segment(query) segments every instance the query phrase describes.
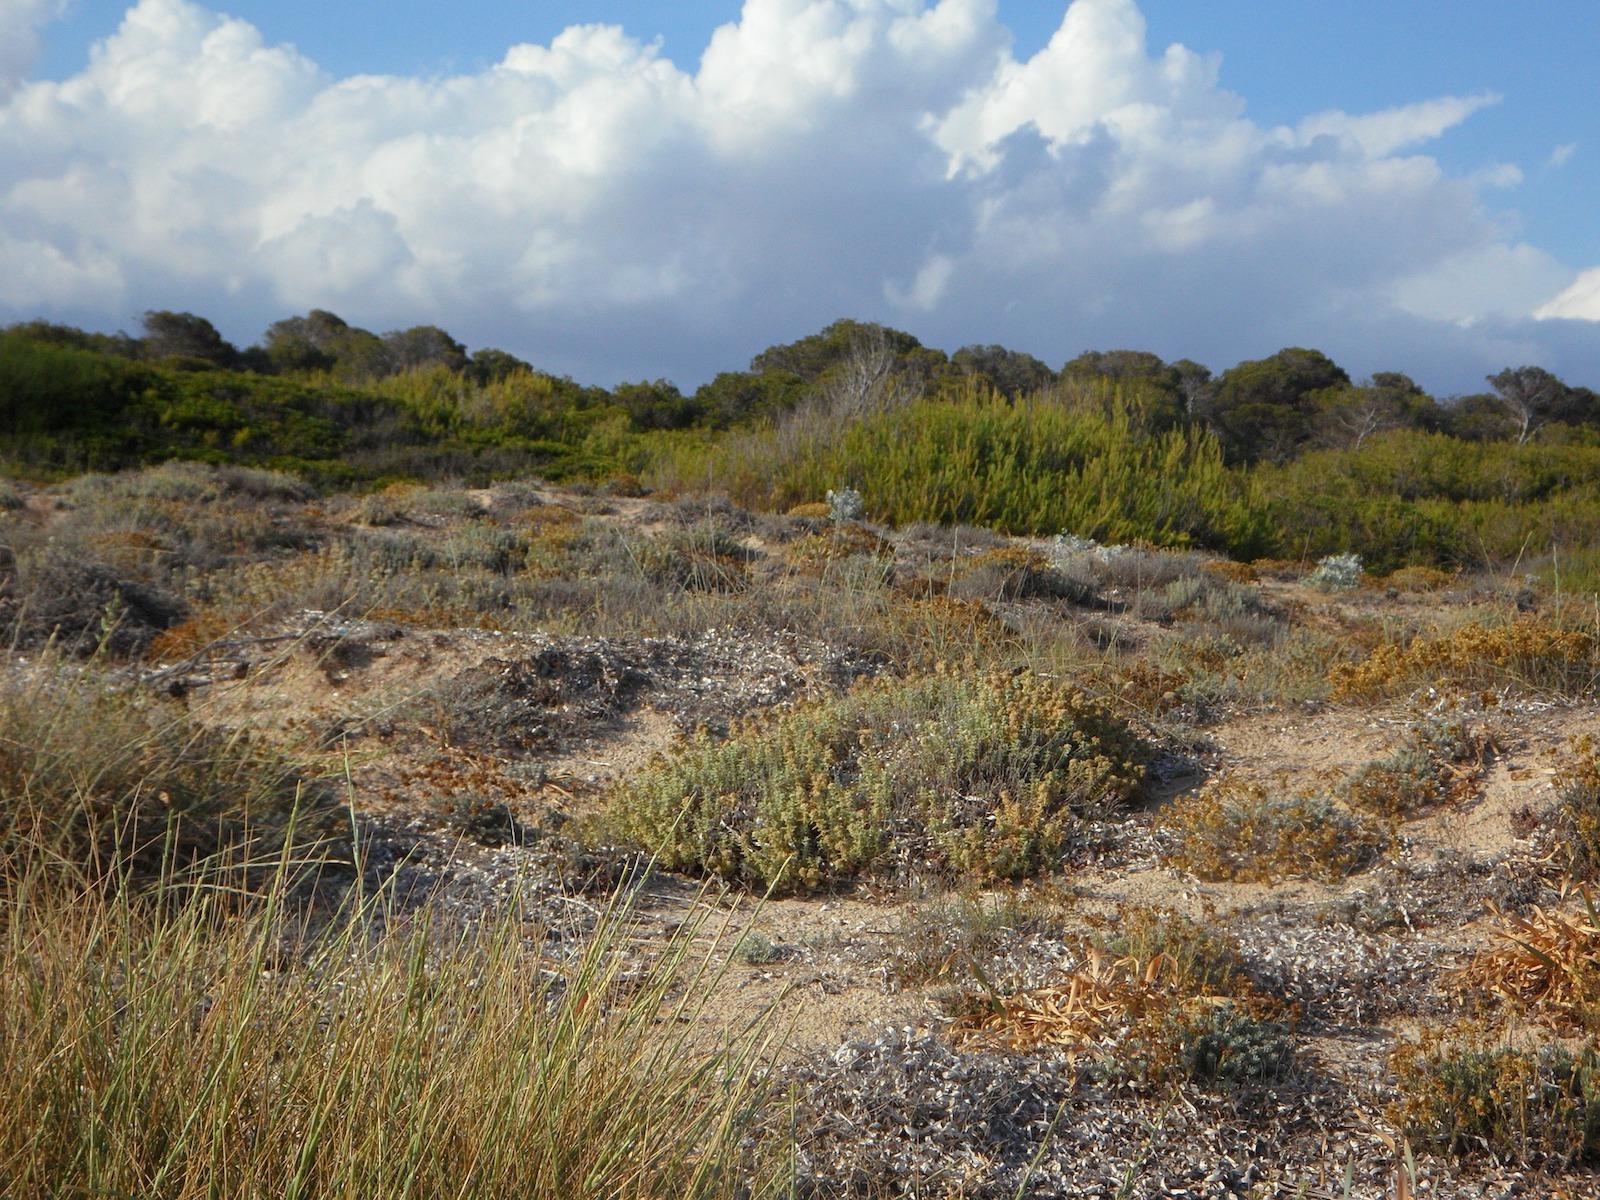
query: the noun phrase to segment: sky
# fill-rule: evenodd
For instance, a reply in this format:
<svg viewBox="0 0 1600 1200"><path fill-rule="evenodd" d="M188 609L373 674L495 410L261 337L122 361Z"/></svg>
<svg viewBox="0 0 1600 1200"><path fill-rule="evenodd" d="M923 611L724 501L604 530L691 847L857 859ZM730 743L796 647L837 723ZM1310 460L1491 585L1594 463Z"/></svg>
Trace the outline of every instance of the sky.
<svg viewBox="0 0 1600 1200"><path fill-rule="evenodd" d="M438 323L472 347L493 345L588 383L666 377L688 387L845 316L891 324L943 349L997 342L1059 364L1086 349L1138 348L1223 368L1291 344L1322 348L1355 376L1400 369L1441 396L1482 390L1485 373L1531 362L1600 388L1600 7L1591 0L1318 0L742 0L489 2L192 0L0 0L0 323L37 317L134 332L145 309L196 311L241 345L257 341L270 321L318 307L376 331Z"/></svg>

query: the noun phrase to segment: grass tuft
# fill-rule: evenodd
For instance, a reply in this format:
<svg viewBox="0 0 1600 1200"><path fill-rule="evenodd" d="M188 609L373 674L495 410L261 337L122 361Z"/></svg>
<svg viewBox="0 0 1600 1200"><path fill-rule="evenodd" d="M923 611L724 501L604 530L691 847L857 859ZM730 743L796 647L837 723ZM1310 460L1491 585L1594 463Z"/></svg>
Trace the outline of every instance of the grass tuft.
<svg viewBox="0 0 1600 1200"><path fill-rule="evenodd" d="M353 919L318 934L273 903L241 914L201 888L179 909L150 908L132 898L76 895L35 881L0 935L0 1039L8 1067L0 1078L0 1191L7 1195L299 1196L756 1197L776 1194L777 1162L759 1161L749 1131L762 1096L757 1057L767 1045L760 1016L727 1050L693 1044L698 1005L718 967L695 950L696 923L645 952L631 942L626 906L613 907L580 957L547 960L510 908L476 929L454 929L425 913L404 924Z"/></svg>
<svg viewBox="0 0 1600 1200"><path fill-rule="evenodd" d="M45 861L83 883L120 878L138 883L203 865L220 854L235 862L274 857L289 839L297 844L295 858L336 856L340 814L313 780L247 730L225 731L198 724L179 703L111 682L93 668L73 668L47 655L29 677L13 673L0 680L0 869L14 879L25 865Z"/></svg>

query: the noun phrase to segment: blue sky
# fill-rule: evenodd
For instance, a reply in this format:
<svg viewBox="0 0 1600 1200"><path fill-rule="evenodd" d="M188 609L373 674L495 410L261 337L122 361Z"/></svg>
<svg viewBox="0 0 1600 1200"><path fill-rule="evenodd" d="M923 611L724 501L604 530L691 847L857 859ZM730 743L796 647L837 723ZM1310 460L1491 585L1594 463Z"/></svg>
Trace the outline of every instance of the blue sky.
<svg viewBox="0 0 1600 1200"><path fill-rule="evenodd" d="M127 24L121 3L0 0L0 46L37 35L36 53L0 65L0 271L0 320L45 314L101 327L132 327L145 307L181 307L213 315L236 340L252 341L269 320L319 305L376 328L437 321L473 345L497 344L588 380L668 375L690 384L844 314L888 321L943 347L999 340L1057 363L1088 347L1135 346L1224 366L1292 342L1322 346L1357 374L1401 368L1441 392L1470 390L1501 364L1538 360L1581 383L1600 384L1600 9L1592 0L1308 3L1303 0L1078 0L1078 4L977 0L719 0L703 4L572 0L527 5L144 0ZM632 42L563 35L570 25L620 24ZM706 61L714 30L744 21ZM518 43L546 48L513 64L506 53Z"/></svg>

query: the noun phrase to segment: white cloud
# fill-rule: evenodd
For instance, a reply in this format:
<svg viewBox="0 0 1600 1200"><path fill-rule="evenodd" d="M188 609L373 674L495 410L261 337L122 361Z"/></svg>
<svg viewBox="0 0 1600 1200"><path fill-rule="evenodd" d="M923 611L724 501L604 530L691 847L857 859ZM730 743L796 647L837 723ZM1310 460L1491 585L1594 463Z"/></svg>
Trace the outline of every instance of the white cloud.
<svg viewBox="0 0 1600 1200"><path fill-rule="evenodd" d="M903 308L924 312L929 312L936 308L943 297L954 268L953 260L937 254L929 258L918 271L909 288L903 288L891 281L885 283L884 294L894 304Z"/></svg>
<svg viewBox="0 0 1600 1200"><path fill-rule="evenodd" d="M40 51L39 27L64 12L67 0L0 0L0 101L10 96L34 63Z"/></svg>
<svg viewBox="0 0 1600 1200"><path fill-rule="evenodd" d="M1600 322L1600 266L1583 272L1563 291L1533 313L1536 318L1542 320L1565 318Z"/></svg>
<svg viewBox="0 0 1600 1200"><path fill-rule="evenodd" d="M1572 159L1578 148L1577 143L1564 143L1556 147L1551 153L1547 161L1547 165L1554 168L1558 168L1564 166Z"/></svg>
<svg viewBox="0 0 1600 1200"><path fill-rule="evenodd" d="M1473 184L1481 188L1498 188L1505 189L1517 187L1525 181L1524 171L1513 163L1492 163L1474 171L1469 178Z"/></svg>
<svg viewBox="0 0 1600 1200"><path fill-rule="evenodd" d="M0 311L117 325L150 306L203 312L246 341L277 317L318 305L375 328L434 321L476 345L499 344L589 380L672 374L689 383L844 315L897 322L938 346L997 341L1058 361L1089 347L1135 346L1227 364L1292 343L1322 345L1357 373L1390 367L1423 373L1393 339L1404 328L1417 356L1461 377L1482 373L1479 359L1555 336L1525 317L1572 277L1546 255L1512 242L1481 204L1479 188L1514 185L1513 167L1453 178L1419 148L1497 98L1443 97L1371 114L1322 113L1276 129L1249 120L1244 100L1219 87L1221 60L1177 46L1153 53L1135 0L1074 0L1046 48L1018 62L991 0L746 0L740 20L717 30L693 74L615 26L574 26L546 46L516 45L491 69L454 78L330 77L292 48L267 46L254 28L183 0L141 0L76 77L0 90ZM0 31L30 33L55 0L0 0ZM1584 361L1584 328L1562 328L1564 361Z"/></svg>
<svg viewBox="0 0 1600 1200"><path fill-rule="evenodd" d="M1306 144L1321 136L1329 136L1350 142L1368 156L1381 157L1424 144L1464 121L1477 111L1500 102L1501 97L1491 92L1468 97L1444 97L1355 117L1337 110L1304 119L1297 128L1298 138Z"/></svg>
<svg viewBox="0 0 1600 1200"><path fill-rule="evenodd" d="M1514 319L1528 314L1569 281L1573 273L1544 252L1525 244L1492 243L1451 257L1397 283L1393 294L1398 307L1416 316L1466 324L1490 316Z"/></svg>

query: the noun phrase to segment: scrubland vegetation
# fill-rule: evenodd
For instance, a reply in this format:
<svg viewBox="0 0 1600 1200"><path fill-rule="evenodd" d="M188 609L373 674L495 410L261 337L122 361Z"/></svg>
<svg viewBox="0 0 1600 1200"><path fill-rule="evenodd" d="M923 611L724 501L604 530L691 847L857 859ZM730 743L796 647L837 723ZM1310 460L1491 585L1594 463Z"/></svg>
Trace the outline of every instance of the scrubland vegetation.
<svg viewBox="0 0 1600 1200"><path fill-rule="evenodd" d="M589 389L426 328L377 337L320 312L274 325L261 347L239 352L198 317L156 313L136 340L33 324L0 333L0 636L0 1192L22 1195L1158 1196L1587 1194L1600 1161L1600 928L1591 897L1600 856L1600 613L1595 594L1600 413L1593 394L1527 367L1494 377L1492 393L1439 404L1398 374L1355 384L1321 354L1296 349L1222 373L1133 353L1086 354L1060 370L994 346L935 352L894 331L842 322L685 395L666 382Z"/></svg>

